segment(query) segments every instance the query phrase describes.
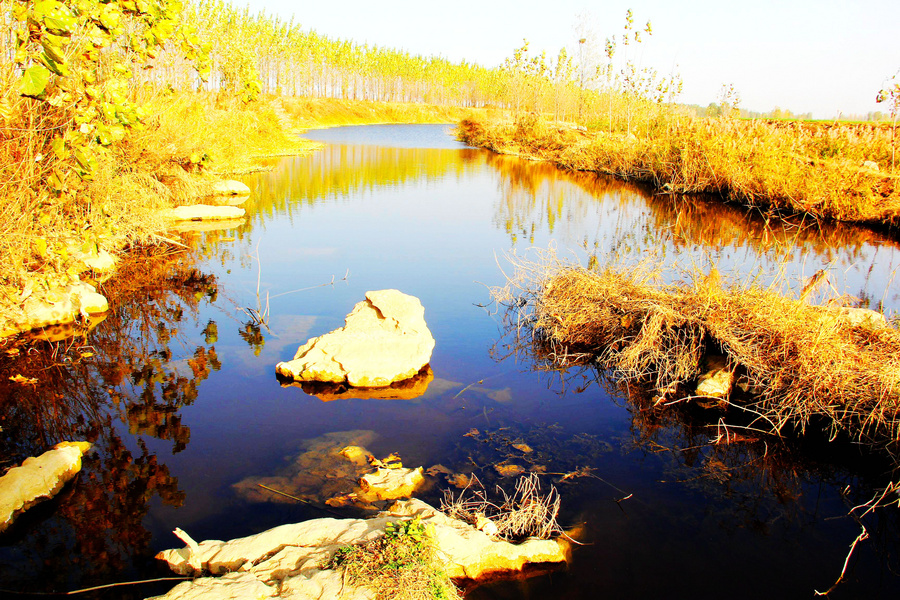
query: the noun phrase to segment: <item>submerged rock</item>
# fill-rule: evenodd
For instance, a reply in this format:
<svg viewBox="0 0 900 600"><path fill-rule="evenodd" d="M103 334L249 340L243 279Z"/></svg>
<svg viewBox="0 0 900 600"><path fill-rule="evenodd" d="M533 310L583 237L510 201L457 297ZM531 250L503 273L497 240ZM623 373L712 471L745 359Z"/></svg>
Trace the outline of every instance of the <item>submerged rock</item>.
<svg viewBox="0 0 900 600"><path fill-rule="evenodd" d="M363 493L369 496L374 496L374 500L386 500L404 498L408 498L414 494L416 490L424 484L423 467L413 469L401 467L399 468L379 468L373 473L368 473L362 476L359 482Z"/></svg>
<svg viewBox="0 0 900 600"><path fill-rule="evenodd" d="M26 459L21 466L10 469L0 480L0 531L5 530L12 522L16 516L39 502L53 497L70 480L81 470L82 455L91 449L90 442L62 442L39 456Z"/></svg>
<svg viewBox="0 0 900 600"><path fill-rule="evenodd" d="M444 569L451 578L476 580L519 573L529 564L566 563L569 549L565 541L531 539L519 545L493 540L489 535L461 521L447 516L421 501L413 499L396 503L387 511L372 519L316 519L297 524L284 525L259 534L230 541L205 541L193 550L189 547L161 552L156 558L166 561L175 573L198 576L204 572L226 575L217 579L203 577L179 584L160 599L171 600L192 598L196 600L246 597L261 598L371 598L371 592L363 588L354 588L342 580L341 573L322 568L340 547L369 541L381 535L387 523L418 516L426 526L433 526L437 554L444 562ZM246 590L251 596L237 595L239 586L242 594Z"/></svg>
<svg viewBox="0 0 900 600"><path fill-rule="evenodd" d="M424 320L424 309L418 299L395 290L367 291L365 301L359 302L347 316L344 327L321 336L312 338L299 348L292 361L277 363L276 370L279 375L299 381L315 381L347 384L354 387L372 388L385 387L416 375L429 363L435 342Z"/></svg>

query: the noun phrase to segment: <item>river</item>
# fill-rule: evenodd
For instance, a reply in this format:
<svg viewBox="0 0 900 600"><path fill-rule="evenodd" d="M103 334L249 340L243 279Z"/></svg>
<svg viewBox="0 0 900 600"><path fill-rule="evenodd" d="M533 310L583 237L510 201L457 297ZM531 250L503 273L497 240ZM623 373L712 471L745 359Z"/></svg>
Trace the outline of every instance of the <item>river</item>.
<svg viewBox="0 0 900 600"><path fill-rule="evenodd" d="M638 186L465 147L454 140L448 126L352 126L307 133L325 147L309 155L268 160L273 169L243 178L252 190L246 223L229 229L187 234L188 252L151 252L104 286L115 306L107 319L73 340L45 342L8 365L0 389L1 457L9 465L64 439L89 439L97 445L79 478L57 498L28 512L0 540L0 590L57 591L165 574L152 554L182 544L170 531L179 526L197 540L240 537L277 525L336 513L358 516L360 508L326 506L323 501L347 487L346 473L325 475L324 446L359 442L381 458L395 451L407 466L443 466L453 473L476 473L486 485L513 486L493 465L514 464L539 472L562 496L561 524L582 529L568 570L474 589L468 598L798 598L832 585L860 528L846 513L889 481L890 460L852 445L815 438L711 446L709 425L677 414L649 417L627 392L589 370L547 371L514 346L502 308L492 302L491 289L505 284L517 260L543 260L550 248L560 259L580 262L651 258L665 267L664 278L677 279L715 267L727 277L797 291L818 269L827 269L831 282L818 296L849 294L861 304L896 315L900 302L895 274L900 262L899 245L876 231L833 225L779 221L716 202L656 195ZM433 375L411 399L379 399L317 394L277 382L274 367L310 337L334 330L367 290L395 288L420 298L436 344L431 363ZM895 598L900 593L898 511L891 507L866 517L871 539L859 545L835 598ZM173 583L101 592L93 597L136 598L165 592ZM422 498L437 504L450 482L439 472ZM258 488L260 482L310 499L305 505ZM267 326L254 325L247 309L268 310ZM38 378L32 388L7 381L14 373Z"/></svg>

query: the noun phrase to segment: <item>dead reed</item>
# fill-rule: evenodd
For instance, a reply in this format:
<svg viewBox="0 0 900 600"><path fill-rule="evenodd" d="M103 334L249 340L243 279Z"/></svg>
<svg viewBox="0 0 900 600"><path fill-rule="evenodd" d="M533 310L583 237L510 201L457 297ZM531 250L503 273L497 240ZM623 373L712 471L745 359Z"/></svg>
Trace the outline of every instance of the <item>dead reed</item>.
<svg viewBox="0 0 900 600"><path fill-rule="evenodd" d="M789 430L803 431L812 424L826 428L832 436L844 433L859 441L900 441L900 331L866 312L862 321L852 321L838 307L816 306L785 296L776 289L723 282L715 271L708 275L697 274L678 284L662 284L659 271L649 261L635 265L611 264L595 271L545 258L536 262L520 261L506 288L494 290L494 297L506 310L506 318L519 346L540 346L540 353L556 367L595 361L599 368L624 381L638 381L657 390L657 403L670 403L692 398L691 384L698 380L707 354L723 354L736 383L725 403L754 429L776 434Z"/></svg>
<svg viewBox="0 0 900 600"><path fill-rule="evenodd" d="M495 498L491 498L478 479L473 476L457 498L451 490L445 490L440 509L449 516L470 524L487 533L506 541L517 543L529 538L549 539L564 533L557 521L560 505L560 497L555 487L551 486L547 493L542 493L538 476L533 473L519 478L512 496L497 485Z"/></svg>

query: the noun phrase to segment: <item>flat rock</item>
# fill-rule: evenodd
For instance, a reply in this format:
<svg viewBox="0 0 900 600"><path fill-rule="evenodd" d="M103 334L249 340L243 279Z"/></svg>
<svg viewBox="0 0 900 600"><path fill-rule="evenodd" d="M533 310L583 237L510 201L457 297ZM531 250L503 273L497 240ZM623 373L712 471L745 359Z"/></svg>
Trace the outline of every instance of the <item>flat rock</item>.
<svg viewBox="0 0 900 600"><path fill-rule="evenodd" d="M26 459L20 466L10 469L0 480L0 531L5 530L13 521L16 516L39 502L53 497L70 480L80 471L82 463L82 455L91 449L90 442L61 442L48 451L39 456Z"/></svg>
<svg viewBox="0 0 900 600"><path fill-rule="evenodd" d="M196 204L196 205L176 207L168 210L163 213L166 218L173 221L195 221L218 220L229 220L241 218L245 215L245 210L239 207L227 206L218 206L202 204Z"/></svg>
<svg viewBox="0 0 900 600"><path fill-rule="evenodd" d="M242 217L241 218L231 219L188 221L178 221L173 223L168 230L179 232L202 232L226 230L235 229L242 226L246 223L246 219Z"/></svg>
<svg viewBox="0 0 900 600"><path fill-rule="evenodd" d="M298 381L313 381L348 384L353 387L371 388L386 387L392 383L410 378L417 374L429 363L435 342L424 320L424 309L418 299L395 290L367 291L365 301L358 303L346 317L344 327L311 339L299 347L292 361L277 363L276 370L279 375Z"/></svg>
<svg viewBox="0 0 900 600"><path fill-rule="evenodd" d="M52 290L42 298L31 296L24 302L21 315L0 333L1 338L24 331L72 323L80 316L85 318L107 312L109 308L106 298L97 292L95 287L85 282L76 282L65 287Z"/></svg>
<svg viewBox="0 0 900 600"><path fill-rule="evenodd" d="M316 519L297 524L281 526L259 534L227 542L205 540L192 552L189 547L158 553L157 558L166 561L175 573L194 575L202 574L192 563L211 573L224 575L218 578L202 577L180 584L158 600L199 600L229 598L267 598L271 597L304 599L349 598L358 600L372 598L371 590L354 588L342 580L340 573L322 568L340 547L368 541L382 535L387 523L419 516L426 526L434 525L434 540L447 572L453 579L477 579L520 572L528 564L564 563L568 558L568 544L562 541L530 539L520 545L499 541L461 521L448 517L421 501L415 499L396 502L391 509L371 519Z"/></svg>

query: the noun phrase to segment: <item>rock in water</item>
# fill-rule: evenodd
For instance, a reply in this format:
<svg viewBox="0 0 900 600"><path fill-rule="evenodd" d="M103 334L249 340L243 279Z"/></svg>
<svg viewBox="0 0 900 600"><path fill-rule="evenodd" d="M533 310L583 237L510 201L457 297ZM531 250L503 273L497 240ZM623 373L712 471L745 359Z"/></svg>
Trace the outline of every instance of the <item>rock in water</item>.
<svg viewBox="0 0 900 600"><path fill-rule="evenodd" d="M0 531L5 530L17 515L39 502L52 497L81 470L82 457L91 447L90 442L63 442L39 456L26 459L21 466L10 469L0 480Z"/></svg>
<svg viewBox="0 0 900 600"><path fill-rule="evenodd" d="M276 370L279 375L299 381L315 381L347 384L354 387L373 388L388 386L392 383L413 377L429 363L435 341L424 320L424 308L418 299L395 290L367 291L365 301L358 303L347 316L344 327L310 340L300 347L291 361L278 363Z"/></svg>

